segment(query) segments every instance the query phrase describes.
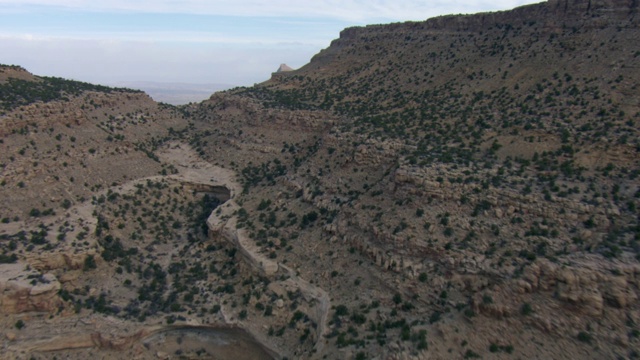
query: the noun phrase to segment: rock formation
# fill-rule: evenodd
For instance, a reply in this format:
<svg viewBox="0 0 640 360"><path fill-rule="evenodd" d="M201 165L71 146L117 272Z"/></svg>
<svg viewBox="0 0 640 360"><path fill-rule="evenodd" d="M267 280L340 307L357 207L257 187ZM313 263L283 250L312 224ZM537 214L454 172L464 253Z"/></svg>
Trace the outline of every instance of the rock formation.
<svg viewBox="0 0 640 360"><path fill-rule="evenodd" d="M284 64L284 63L280 65L276 72L277 73L293 71L294 69L290 67L286 64Z"/></svg>
<svg viewBox="0 0 640 360"><path fill-rule="evenodd" d="M0 314L16 314L30 312L45 312L54 313L62 304L62 300L58 297L58 292L61 288L61 284L53 274L49 273L42 274L35 270L29 271L25 271L25 263L18 263L14 264L0 264Z"/></svg>

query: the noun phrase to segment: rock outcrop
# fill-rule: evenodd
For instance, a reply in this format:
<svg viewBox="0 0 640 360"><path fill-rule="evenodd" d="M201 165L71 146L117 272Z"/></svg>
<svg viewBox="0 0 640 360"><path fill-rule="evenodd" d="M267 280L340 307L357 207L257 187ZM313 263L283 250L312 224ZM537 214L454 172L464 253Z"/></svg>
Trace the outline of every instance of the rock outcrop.
<svg viewBox="0 0 640 360"><path fill-rule="evenodd" d="M280 65L276 72L277 73L293 71L294 69L290 67L286 64L284 64L284 63Z"/></svg>
<svg viewBox="0 0 640 360"><path fill-rule="evenodd" d="M62 305L62 301L58 295L61 285L57 278L51 273L42 274L34 270L29 271L25 271L25 264L18 263L16 264L4 264L0 265L0 314L16 314L34 311L39 312L54 312Z"/></svg>
<svg viewBox="0 0 640 360"><path fill-rule="evenodd" d="M246 264L263 276L271 277L278 272L278 263L269 259L266 255L259 252L259 247L251 240L243 229L236 229L237 220L235 216L231 217L229 216L240 208L234 202L228 202L224 205L225 211L224 215L220 215L215 212L211 214L207 221L207 225L209 229L209 236L218 239L223 239L232 243L240 253Z"/></svg>
<svg viewBox="0 0 640 360"><path fill-rule="evenodd" d="M474 297L474 308L477 312L496 317L502 317L517 314L522 311L521 306L531 294L540 293L553 294L559 305L563 306L572 311L585 316L598 318L603 316L605 308L623 309L637 303L640 286L640 267L636 265L622 265L611 268L606 268L595 259L583 258L576 261L573 266L569 267L556 264L545 259L538 260L526 268L521 279L514 279L494 288L490 291L477 293ZM485 301L488 294L493 301Z"/></svg>

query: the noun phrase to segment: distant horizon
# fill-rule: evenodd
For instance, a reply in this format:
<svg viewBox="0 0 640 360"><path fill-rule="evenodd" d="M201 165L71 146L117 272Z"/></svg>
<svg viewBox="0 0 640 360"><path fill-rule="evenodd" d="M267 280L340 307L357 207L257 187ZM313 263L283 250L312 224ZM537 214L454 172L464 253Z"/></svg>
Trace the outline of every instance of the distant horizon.
<svg viewBox="0 0 640 360"><path fill-rule="evenodd" d="M440 15L506 10L540 1L510 0L489 2L482 0L455 2L437 0L428 4L417 0L410 0L399 3L385 0L364 3L354 0L339 2L333 0L288 2L283 0L261 3L249 0L203 2L199 0L151 0L96 2L85 0L0 0L0 45L3 49L0 63L20 65L36 75L61 77L81 81L107 85L119 82L144 82L202 84L227 84L235 86L249 86L267 80L282 62L295 69L307 64L314 55L328 47L344 28L373 24L423 20Z"/></svg>
<svg viewBox="0 0 640 360"><path fill-rule="evenodd" d="M203 83L168 82L146 81L122 81L111 84L104 84L102 85L130 88L144 91L156 101L176 105L182 105L194 102L200 102L209 98L213 93L226 90L237 87L237 85L227 84Z"/></svg>

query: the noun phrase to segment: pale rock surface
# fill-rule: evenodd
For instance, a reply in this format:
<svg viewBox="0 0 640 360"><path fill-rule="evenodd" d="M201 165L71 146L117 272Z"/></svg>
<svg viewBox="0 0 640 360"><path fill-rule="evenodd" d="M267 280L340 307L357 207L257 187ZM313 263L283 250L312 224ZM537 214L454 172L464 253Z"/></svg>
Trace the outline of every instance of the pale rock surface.
<svg viewBox="0 0 640 360"><path fill-rule="evenodd" d="M34 270L25 271L25 264L19 263L14 264L4 264L0 265L0 313L5 314L16 314L34 311L43 312L52 312L58 309L62 302L58 295L61 285L57 278L51 273L42 274Z"/></svg>

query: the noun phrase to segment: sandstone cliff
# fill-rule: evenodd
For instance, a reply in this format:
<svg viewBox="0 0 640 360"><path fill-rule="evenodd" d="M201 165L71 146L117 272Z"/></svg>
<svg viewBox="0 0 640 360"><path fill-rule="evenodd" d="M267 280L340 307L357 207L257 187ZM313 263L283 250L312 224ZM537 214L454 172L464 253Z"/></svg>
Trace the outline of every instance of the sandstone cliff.
<svg viewBox="0 0 640 360"><path fill-rule="evenodd" d="M4 264L0 265L0 313L5 314L15 314L36 311L54 313L62 304L62 300L58 297L58 292L61 288L61 284L53 274L49 273L42 274L36 271L25 271L25 264L18 263L16 264Z"/></svg>

